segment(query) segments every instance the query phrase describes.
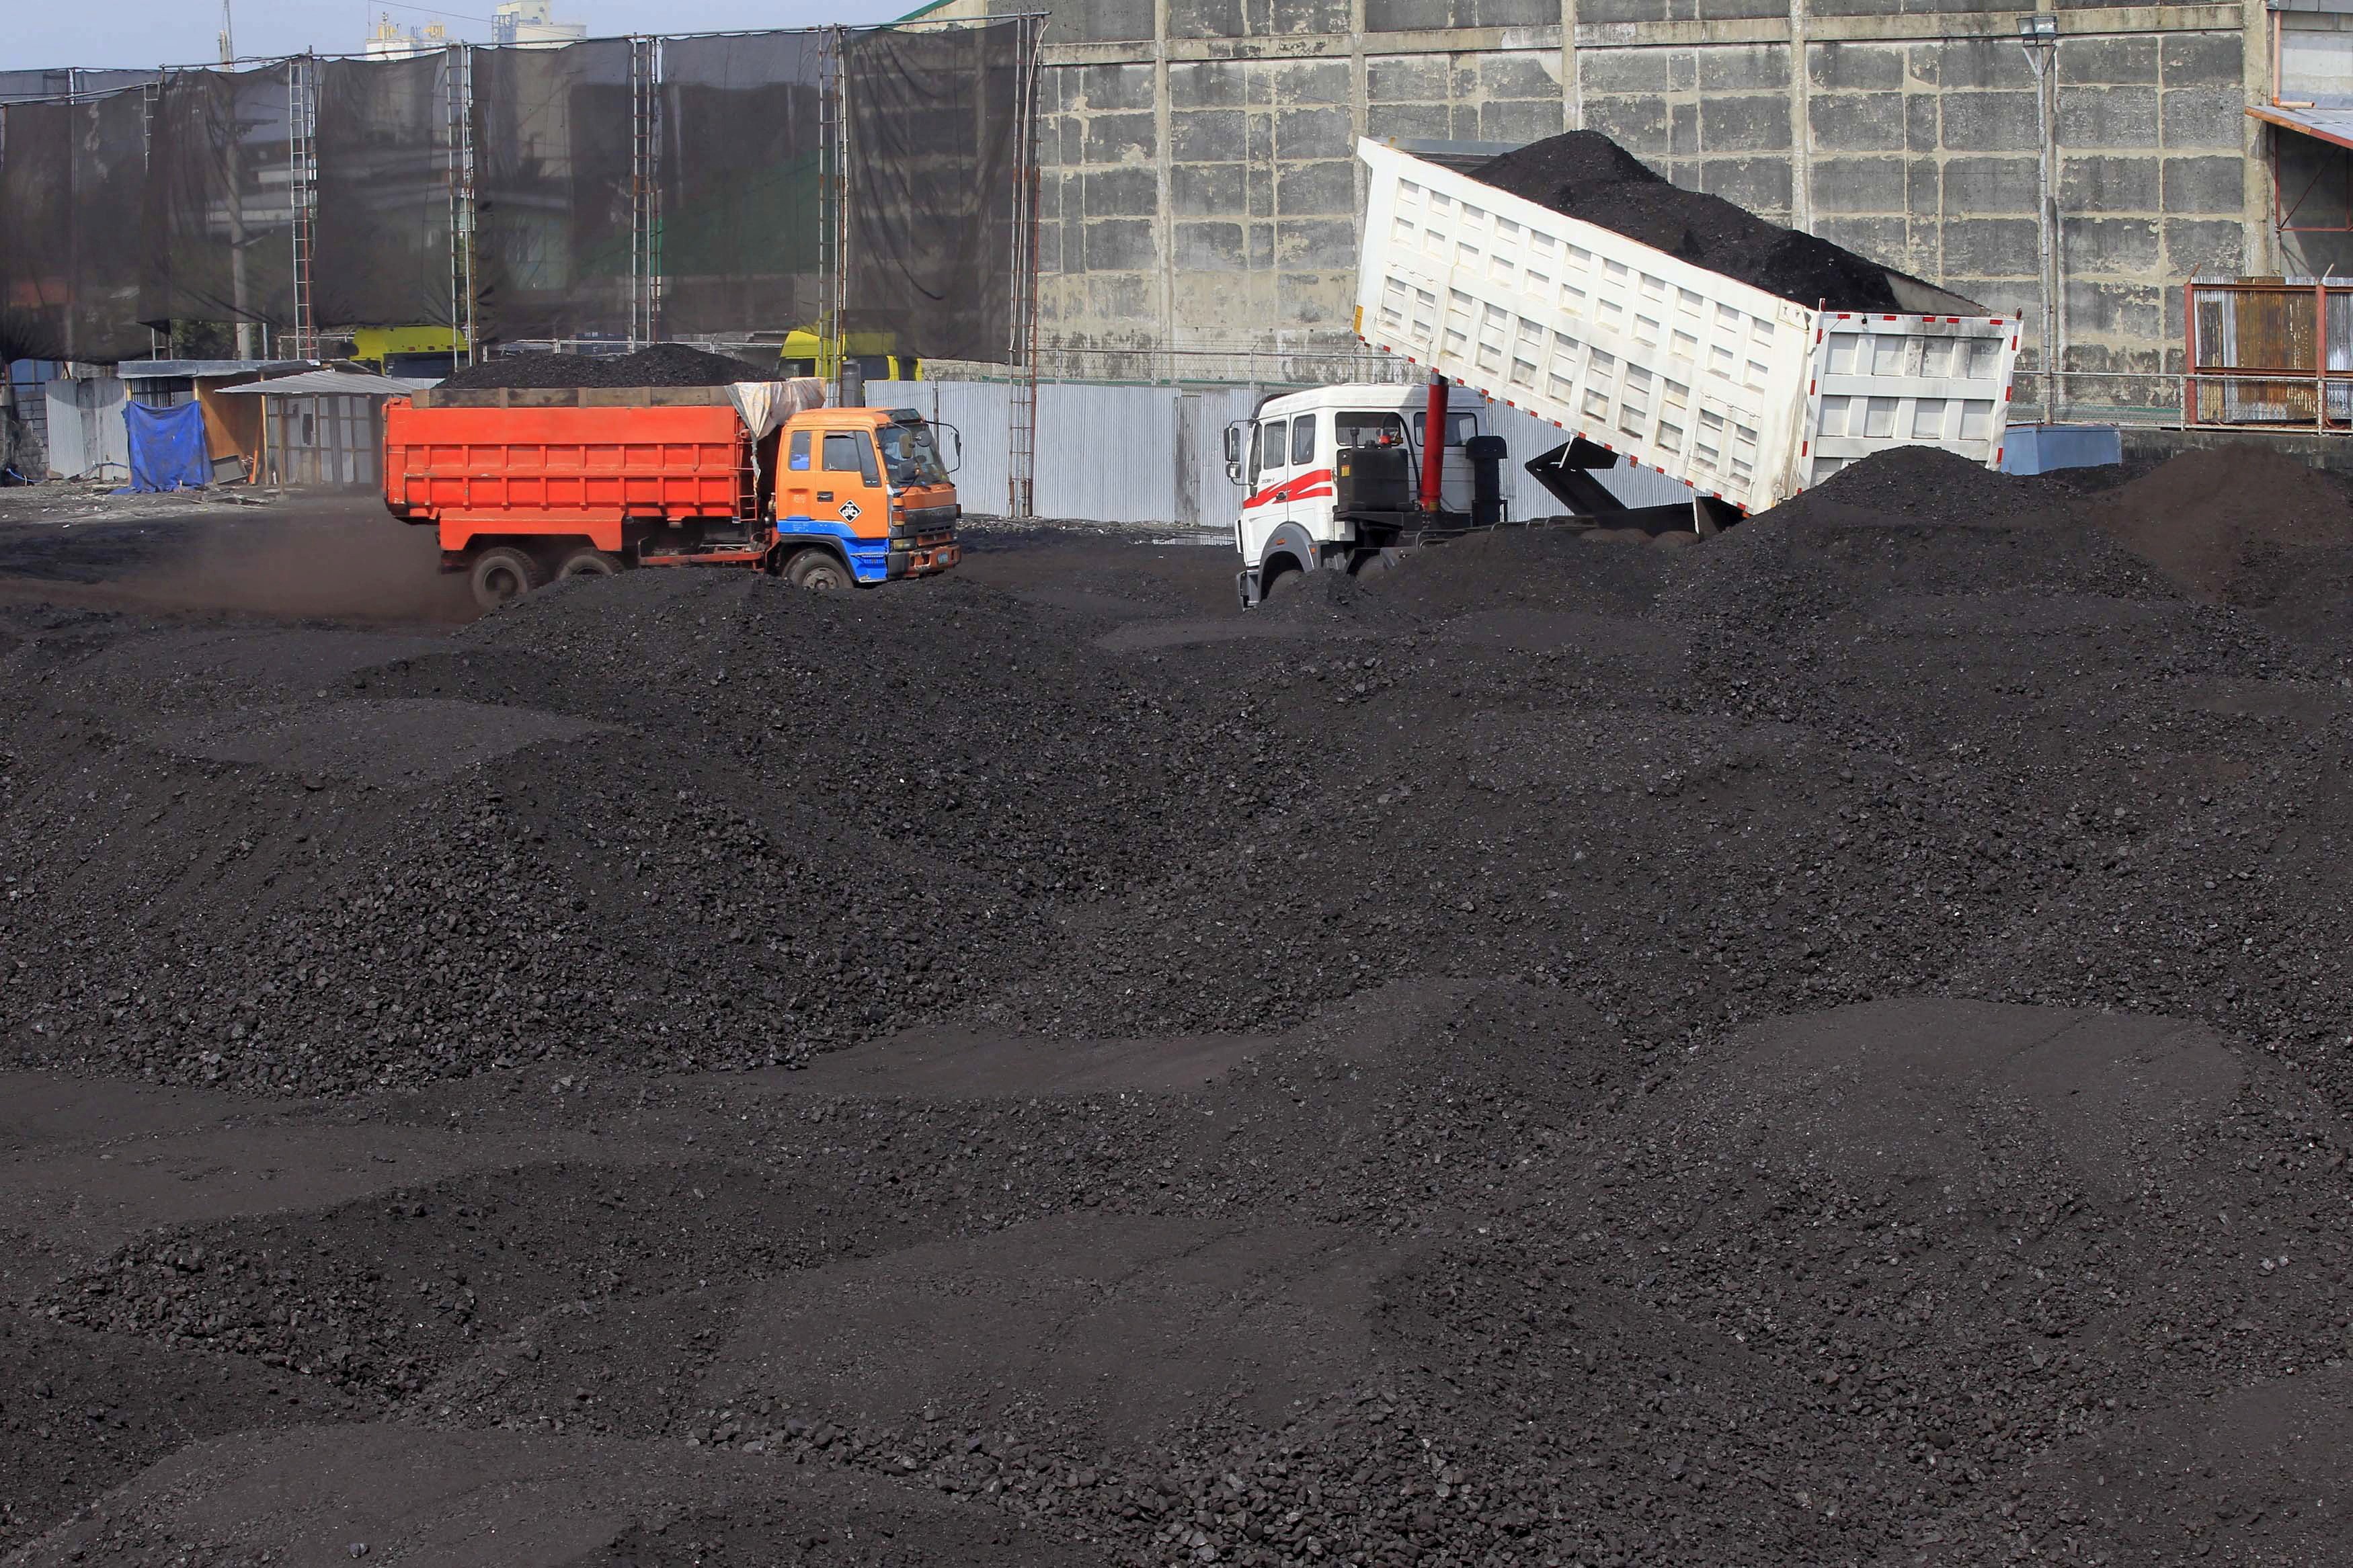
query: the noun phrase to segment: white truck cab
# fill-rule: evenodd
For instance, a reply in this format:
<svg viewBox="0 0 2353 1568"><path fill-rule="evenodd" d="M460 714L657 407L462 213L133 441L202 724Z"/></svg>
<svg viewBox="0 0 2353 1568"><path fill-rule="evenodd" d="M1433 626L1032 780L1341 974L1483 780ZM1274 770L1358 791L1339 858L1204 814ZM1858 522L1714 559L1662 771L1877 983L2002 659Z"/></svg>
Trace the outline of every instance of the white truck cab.
<svg viewBox="0 0 2353 1568"><path fill-rule="evenodd" d="M1430 388L1419 384L1351 384L1273 395L1261 404L1253 420L1229 426L1226 433L1227 475L1243 490L1233 531L1244 564L1239 586L1246 605L1278 592L1305 572L1324 569L1355 571L1383 555L1386 541L1341 509L1336 470L1343 449L1387 445L1402 446L1412 481L1418 484L1426 444ZM1485 398L1458 385L1449 389L1440 483L1442 510L1467 518L1472 510L1473 476L1464 450L1471 438L1487 433Z"/></svg>

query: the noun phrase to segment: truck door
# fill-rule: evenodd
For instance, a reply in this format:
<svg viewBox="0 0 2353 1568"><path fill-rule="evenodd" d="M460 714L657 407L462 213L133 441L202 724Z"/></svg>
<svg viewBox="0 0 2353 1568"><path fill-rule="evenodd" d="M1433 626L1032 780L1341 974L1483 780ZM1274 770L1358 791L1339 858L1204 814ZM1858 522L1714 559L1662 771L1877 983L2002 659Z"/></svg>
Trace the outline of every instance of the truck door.
<svg viewBox="0 0 2353 1568"><path fill-rule="evenodd" d="M805 427L791 430L783 468L777 484L775 514L779 522L811 521L816 475L811 430Z"/></svg>
<svg viewBox="0 0 2353 1568"><path fill-rule="evenodd" d="M1261 419L1252 434L1249 471L1239 526L1240 552L1246 562L1254 564L1261 559L1266 541L1290 517L1283 487L1291 473L1289 456L1292 420L1285 418Z"/></svg>
<svg viewBox="0 0 2353 1568"><path fill-rule="evenodd" d="M888 500L871 433L866 429L825 431L822 436L822 455L812 517L817 521L839 521L850 535L861 538L886 538L888 533Z"/></svg>
<svg viewBox="0 0 2353 1568"><path fill-rule="evenodd" d="M860 582L881 581L888 576L889 502L871 429L829 430L803 427L791 430L786 446L775 509L779 534L830 537L839 541L845 557Z"/></svg>

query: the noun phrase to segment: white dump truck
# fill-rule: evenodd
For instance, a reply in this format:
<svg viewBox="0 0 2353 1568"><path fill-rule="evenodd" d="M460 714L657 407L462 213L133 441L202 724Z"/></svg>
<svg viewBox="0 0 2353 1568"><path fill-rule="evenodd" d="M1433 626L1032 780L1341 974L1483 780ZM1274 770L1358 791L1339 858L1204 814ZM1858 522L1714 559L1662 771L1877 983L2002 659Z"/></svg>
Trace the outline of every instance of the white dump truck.
<svg viewBox="0 0 2353 1568"><path fill-rule="evenodd" d="M2021 323L1905 275L1886 274L1901 313L1810 309L1382 143L1361 141L1357 153L1371 173L1359 258L1356 330L1361 339L1430 373L1429 402L1468 437L1460 453L1468 474L1450 479L1445 445L1427 462L1414 429L1388 447L1345 445L1343 414L1409 414L1424 395L1416 387L1354 385L1282 395L1227 434L1229 473L1246 489L1236 528L1242 601L1254 604L1294 570L1356 570L1414 545L1508 521L1497 481L1502 444L1479 429L1481 407L1501 402L1558 429L1563 440L1524 465L1567 510L1546 523L1620 512L1615 499L1588 471L1623 464L1651 469L1692 489L1688 506L1650 509L1635 521L1654 527L1678 514L1702 533L1787 500L1870 453L1905 445L1938 446L1994 468L2000 465ZM1272 431L1286 424L1283 464L1271 465ZM1319 420L1311 437L1296 428L1303 414Z"/></svg>

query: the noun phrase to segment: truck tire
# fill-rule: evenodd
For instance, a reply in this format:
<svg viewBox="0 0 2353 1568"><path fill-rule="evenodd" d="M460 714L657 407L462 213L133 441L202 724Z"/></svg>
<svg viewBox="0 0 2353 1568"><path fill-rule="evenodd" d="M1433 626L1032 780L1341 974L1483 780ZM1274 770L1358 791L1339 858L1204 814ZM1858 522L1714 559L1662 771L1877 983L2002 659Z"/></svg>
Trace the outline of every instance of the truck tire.
<svg viewBox="0 0 2353 1568"><path fill-rule="evenodd" d="M474 560L469 579L476 603L486 613L504 608L544 584L544 567L528 552L518 548L501 546L484 551Z"/></svg>
<svg viewBox="0 0 2353 1568"><path fill-rule="evenodd" d="M1262 577L1261 602L1271 602L1290 596L1299 589L1304 581L1304 572L1299 567L1287 562L1280 565L1265 568L1267 574Z"/></svg>
<svg viewBox="0 0 2353 1568"><path fill-rule="evenodd" d="M855 579L841 561L828 550L808 546L796 552L786 564L784 575L794 586L815 591L835 591L855 586Z"/></svg>
<svg viewBox="0 0 2353 1568"><path fill-rule="evenodd" d="M623 570L623 563L618 557L607 552L590 546L575 550L565 557L555 570L554 575L557 580L586 575L615 575Z"/></svg>

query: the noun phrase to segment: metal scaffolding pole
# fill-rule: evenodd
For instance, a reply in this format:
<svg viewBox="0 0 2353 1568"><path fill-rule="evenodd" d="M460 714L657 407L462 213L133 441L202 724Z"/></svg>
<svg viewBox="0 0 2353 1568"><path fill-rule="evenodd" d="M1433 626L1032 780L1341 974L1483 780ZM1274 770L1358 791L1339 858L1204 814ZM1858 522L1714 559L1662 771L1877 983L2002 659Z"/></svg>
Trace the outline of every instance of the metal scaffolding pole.
<svg viewBox="0 0 2353 1568"><path fill-rule="evenodd" d="M659 284L658 161L659 157L660 40L649 36L631 38L632 132L630 296L628 339L631 349L659 341Z"/></svg>
<svg viewBox="0 0 2353 1568"><path fill-rule="evenodd" d="M1043 16L1025 16L1020 20L1020 64L1018 87L1014 220L1012 383L1008 423L1007 514L1018 520L1034 516L1036 435L1039 353L1037 330L1039 282L1039 209L1037 100L1042 58Z"/></svg>
<svg viewBox="0 0 2353 1568"><path fill-rule="evenodd" d="M475 209L473 123L470 46L450 45L446 51L448 110L447 166L449 220L449 272L452 369L473 363L476 356L475 308Z"/></svg>
<svg viewBox="0 0 2353 1568"><path fill-rule="evenodd" d="M819 60L820 199L819 311L818 374L831 384L830 400L839 405L844 398L846 260L848 236L848 126L845 58L848 29L832 26L821 31Z"/></svg>
<svg viewBox="0 0 2353 1568"><path fill-rule="evenodd" d="M320 356L313 288L313 263L315 247L317 89L316 59L307 55L288 60L289 99L289 149L293 311L291 357L313 361Z"/></svg>

